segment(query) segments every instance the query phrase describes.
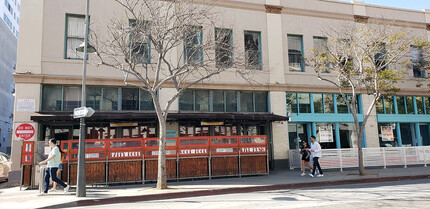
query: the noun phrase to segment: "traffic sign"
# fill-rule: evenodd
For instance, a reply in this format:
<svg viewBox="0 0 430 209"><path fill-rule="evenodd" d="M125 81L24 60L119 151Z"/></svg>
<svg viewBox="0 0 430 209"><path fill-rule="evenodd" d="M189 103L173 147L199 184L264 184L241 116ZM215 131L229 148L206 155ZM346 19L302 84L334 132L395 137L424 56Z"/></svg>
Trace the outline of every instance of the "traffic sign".
<svg viewBox="0 0 430 209"><path fill-rule="evenodd" d="M35 129L33 125L26 123L18 126L15 131L15 134L18 139L28 140L33 138L35 133Z"/></svg>
<svg viewBox="0 0 430 209"><path fill-rule="evenodd" d="M74 115L73 115L75 119L77 118L90 117L96 112L90 107L81 107L79 108L75 108L74 111Z"/></svg>

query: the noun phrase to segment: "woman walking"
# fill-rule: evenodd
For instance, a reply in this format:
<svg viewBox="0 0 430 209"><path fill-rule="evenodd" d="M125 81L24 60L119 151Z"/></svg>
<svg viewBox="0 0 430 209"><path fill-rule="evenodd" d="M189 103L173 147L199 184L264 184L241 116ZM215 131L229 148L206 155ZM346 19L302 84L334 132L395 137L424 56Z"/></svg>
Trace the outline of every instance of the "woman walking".
<svg viewBox="0 0 430 209"><path fill-rule="evenodd" d="M310 148L307 142L303 140L302 145L300 148L300 152L302 156L301 160L302 164L302 172L301 176L305 176L306 174L306 170L305 166L308 166L311 170L311 174L312 172L312 168L310 164L310 157L311 153L309 151Z"/></svg>

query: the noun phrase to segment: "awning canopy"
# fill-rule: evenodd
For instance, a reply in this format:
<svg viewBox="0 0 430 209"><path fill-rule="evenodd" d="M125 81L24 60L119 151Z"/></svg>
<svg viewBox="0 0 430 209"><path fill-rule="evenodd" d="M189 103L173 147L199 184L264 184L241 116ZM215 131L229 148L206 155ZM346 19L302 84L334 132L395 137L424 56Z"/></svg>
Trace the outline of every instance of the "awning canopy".
<svg viewBox="0 0 430 209"><path fill-rule="evenodd" d="M168 121L191 121L195 120L200 121L227 121L231 122L238 121L265 121L269 122L276 121L287 121L288 117L277 115L270 113L260 113L224 112L178 112L174 113L168 113ZM86 121L97 122L109 122L132 121L157 121L157 117L155 112L137 111L98 111L91 117L86 119ZM44 111L45 112L37 112L31 116L31 120L38 122L58 122L65 121L63 122L79 121L73 118L73 112L53 111L48 112Z"/></svg>

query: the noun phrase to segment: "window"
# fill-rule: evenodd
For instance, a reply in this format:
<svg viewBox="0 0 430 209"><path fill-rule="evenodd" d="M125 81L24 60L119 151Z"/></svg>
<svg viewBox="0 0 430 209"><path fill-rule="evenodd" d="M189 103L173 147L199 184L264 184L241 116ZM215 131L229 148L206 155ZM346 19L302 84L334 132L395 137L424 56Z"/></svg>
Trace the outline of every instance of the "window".
<svg viewBox="0 0 430 209"><path fill-rule="evenodd" d="M325 113L334 113L334 107L333 94L324 94L324 107Z"/></svg>
<svg viewBox="0 0 430 209"><path fill-rule="evenodd" d="M383 69L387 69L389 67L387 66L386 65L387 56L386 53L386 48L385 43L377 43L377 50L374 56L375 64L377 70Z"/></svg>
<svg viewBox="0 0 430 209"><path fill-rule="evenodd" d="M267 92L254 92L255 108L255 112L266 112L268 111L267 104Z"/></svg>
<svg viewBox="0 0 430 209"><path fill-rule="evenodd" d="M107 111L118 110L118 103L119 99L118 94L118 88L110 87L104 87L102 90L102 101L101 109Z"/></svg>
<svg viewBox="0 0 430 209"><path fill-rule="evenodd" d="M195 93L195 110L198 111L209 111L209 91L205 90L196 90Z"/></svg>
<svg viewBox="0 0 430 209"><path fill-rule="evenodd" d="M253 112L253 97L252 92L240 92L240 111L243 112Z"/></svg>
<svg viewBox="0 0 430 209"><path fill-rule="evenodd" d="M322 113L324 112L323 95L324 94L313 94L314 111L314 113Z"/></svg>
<svg viewBox="0 0 430 209"><path fill-rule="evenodd" d="M150 93L146 91L139 89L140 105L140 109L138 110L155 110L152 97Z"/></svg>
<svg viewBox="0 0 430 209"><path fill-rule="evenodd" d="M245 45L245 57L246 67L250 69L261 69L261 43L260 32L257 32L245 31L244 37Z"/></svg>
<svg viewBox="0 0 430 209"><path fill-rule="evenodd" d="M358 137L355 131L355 125L352 123L339 123L339 133L341 148L357 148L358 146Z"/></svg>
<svg viewBox="0 0 430 209"><path fill-rule="evenodd" d="M237 92L235 91L225 91L226 97L225 95L226 101L226 111L229 112L234 112L238 111L237 106Z"/></svg>
<svg viewBox="0 0 430 209"><path fill-rule="evenodd" d="M339 94L336 96L337 108L338 113L348 113L348 107L346 102L343 97Z"/></svg>
<svg viewBox="0 0 430 209"><path fill-rule="evenodd" d="M334 149L336 148L335 135L335 128L334 124L330 123L316 123L316 130L317 136L316 134L317 140L320 144L322 149Z"/></svg>
<svg viewBox="0 0 430 209"><path fill-rule="evenodd" d="M311 113L310 104L310 94L304 93L298 93L299 105L299 112L302 113Z"/></svg>
<svg viewBox="0 0 430 209"><path fill-rule="evenodd" d="M292 113L298 113L297 102L297 94L295 93L286 93L286 100L287 108L287 112Z"/></svg>
<svg viewBox="0 0 430 209"><path fill-rule="evenodd" d="M416 98L417 113L418 114L424 114L424 110L425 112L424 108L423 97L416 97L415 100Z"/></svg>
<svg viewBox="0 0 430 209"><path fill-rule="evenodd" d="M420 47L415 46L411 46L411 54L412 60L411 58L412 63L413 73L414 77L419 78L421 78L426 77L425 72L425 70L423 70L424 66L425 66L422 48Z"/></svg>
<svg viewBox="0 0 430 209"><path fill-rule="evenodd" d="M414 110L413 97L408 96L407 98L406 96L406 104L407 110L407 114L415 114Z"/></svg>
<svg viewBox="0 0 430 209"><path fill-rule="evenodd" d="M143 63L147 64L151 62L150 55L150 39L145 35L145 31L149 30L149 22L145 22L139 25L140 26L137 25L135 20L130 20L131 30L130 36L131 58L133 62L138 63Z"/></svg>
<svg viewBox="0 0 430 209"><path fill-rule="evenodd" d="M224 92L222 91L213 91L213 111L216 112L224 112Z"/></svg>
<svg viewBox="0 0 430 209"><path fill-rule="evenodd" d="M378 114L384 114L384 102L382 97L379 101L378 100L375 106L377 115Z"/></svg>
<svg viewBox="0 0 430 209"><path fill-rule="evenodd" d="M102 95L102 89L101 87L97 87L90 86L86 87L86 105L87 107L91 107L95 110L100 110L101 101Z"/></svg>
<svg viewBox="0 0 430 209"><path fill-rule="evenodd" d="M83 53L81 52L77 52L76 49L84 40L85 28L85 19L83 15L75 15L67 14L66 17L66 22L65 53L65 59L82 59L83 57Z"/></svg>
<svg viewBox="0 0 430 209"><path fill-rule="evenodd" d="M200 26L192 26L186 31L184 43L185 49L185 56L184 56L186 65L187 64L194 65L202 64L203 62L203 51L202 44L203 38L202 27Z"/></svg>
<svg viewBox="0 0 430 209"><path fill-rule="evenodd" d="M393 96L384 96L383 98L384 100L385 114L395 114L394 107L394 105Z"/></svg>
<svg viewBox="0 0 430 209"><path fill-rule="evenodd" d="M12 30L12 23L7 16L5 12L3 18L7 26Z"/></svg>
<svg viewBox="0 0 430 209"><path fill-rule="evenodd" d="M426 114L430 114L430 100L429 102L430 98L430 97L424 97L424 103L426 110Z"/></svg>
<svg viewBox="0 0 430 209"><path fill-rule="evenodd" d="M123 88L122 91L122 110L139 110L139 89L135 88Z"/></svg>
<svg viewBox="0 0 430 209"><path fill-rule="evenodd" d="M288 48L289 66L289 70L292 71L304 71L303 49L303 47L302 36L294 35L288 35Z"/></svg>
<svg viewBox="0 0 430 209"><path fill-rule="evenodd" d="M325 57L327 53L327 42L328 42L326 37L315 37L314 35L313 39L314 49L318 51L316 51L317 54L321 54L321 56ZM322 69L321 72L328 73L329 73L329 65L325 65L328 67L326 69Z"/></svg>
<svg viewBox="0 0 430 209"><path fill-rule="evenodd" d="M181 96L179 100L179 109L181 110L190 111L194 110L194 95L192 90L186 90Z"/></svg>
<svg viewBox="0 0 430 209"><path fill-rule="evenodd" d="M219 67L230 67L232 64L232 54L233 56L232 47L233 49L232 42L232 30L230 29L224 29L216 28L215 31L215 35L216 47L215 52L216 50L216 66Z"/></svg>
<svg viewBox="0 0 430 209"><path fill-rule="evenodd" d="M405 97L403 96L398 96L396 97L397 101L397 104L398 114L406 114L405 101Z"/></svg>
<svg viewBox="0 0 430 209"><path fill-rule="evenodd" d="M66 86L64 87L63 88L63 110L66 111L72 111L75 109L73 108L77 108L81 106L81 87L77 86Z"/></svg>
<svg viewBox="0 0 430 209"><path fill-rule="evenodd" d="M42 110L49 111L61 111L62 109L62 86L46 85L44 87L43 85L42 102Z"/></svg>
<svg viewBox="0 0 430 209"><path fill-rule="evenodd" d="M397 136L397 128L399 127L395 126L391 126L393 125L389 123L378 123L378 133L379 137L380 147L398 147ZM392 141L389 141L389 139L384 139L383 141L381 129L383 127L388 130L385 131L392 131L393 136ZM394 129L392 128L394 127Z"/></svg>

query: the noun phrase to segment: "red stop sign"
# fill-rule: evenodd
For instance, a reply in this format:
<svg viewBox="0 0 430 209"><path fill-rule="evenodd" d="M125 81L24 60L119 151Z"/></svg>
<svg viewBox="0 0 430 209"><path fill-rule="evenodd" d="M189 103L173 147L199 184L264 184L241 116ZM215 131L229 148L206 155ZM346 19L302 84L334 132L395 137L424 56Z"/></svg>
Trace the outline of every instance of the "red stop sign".
<svg viewBox="0 0 430 209"><path fill-rule="evenodd" d="M35 130L33 126L30 124L22 124L18 126L15 131L16 137L17 137L21 139L27 140L31 139L34 135L35 134Z"/></svg>

